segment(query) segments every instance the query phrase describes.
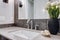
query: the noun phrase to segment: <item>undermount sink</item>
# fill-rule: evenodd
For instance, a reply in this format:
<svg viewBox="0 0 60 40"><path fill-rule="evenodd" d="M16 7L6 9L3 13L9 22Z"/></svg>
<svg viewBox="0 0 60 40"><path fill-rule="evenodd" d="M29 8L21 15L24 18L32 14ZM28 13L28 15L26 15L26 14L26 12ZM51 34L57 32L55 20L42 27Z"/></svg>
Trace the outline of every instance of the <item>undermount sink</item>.
<svg viewBox="0 0 60 40"><path fill-rule="evenodd" d="M24 30L19 30L11 33L14 35L16 40L32 40L38 36L39 34L40 33L30 31Z"/></svg>

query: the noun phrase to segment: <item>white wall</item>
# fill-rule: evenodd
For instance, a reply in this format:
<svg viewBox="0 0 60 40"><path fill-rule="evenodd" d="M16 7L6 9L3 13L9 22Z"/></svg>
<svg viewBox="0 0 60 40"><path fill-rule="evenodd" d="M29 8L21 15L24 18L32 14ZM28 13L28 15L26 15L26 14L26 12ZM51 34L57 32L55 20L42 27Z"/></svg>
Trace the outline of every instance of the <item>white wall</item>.
<svg viewBox="0 0 60 40"><path fill-rule="evenodd" d="M29 0L28 3L28 17L29 19L33 19L34 17L34 3L33 2Z"/></svg>
<svg viewBox="0 0 60 40"><path fill-rule="evenodd" d="M18 0L21 1L23 3L23 7L21 9L18 5L18 19L27 19L28 17L28 10L27 12L28 8L27 10L28 6L27 8L28 3L27 0Z"/></svg>
<svg viewBox="0 0 60 40"><path fill-rule="evenodd" d="M14 0L8 0L8 3L4 3L3 0L0 0L0 24L7 24L14 23Z"/></svg>
<svg viewBox="0 0 60 40"><path fill-rule="evenodd" d="M49 1L47 0L34 0L34 19L48 19L49 17L48 13L46 12L44 12L43 8L44 10L46 3Z"/></svg>
<svg viewBox="0 0 60 40"><path fill-rule="evenodd" d="M33 13L33 4L28 0L18 0L21 1L23 3L23 7L21 9L18 5L18 19L32 19L34 14Z"/></svg>

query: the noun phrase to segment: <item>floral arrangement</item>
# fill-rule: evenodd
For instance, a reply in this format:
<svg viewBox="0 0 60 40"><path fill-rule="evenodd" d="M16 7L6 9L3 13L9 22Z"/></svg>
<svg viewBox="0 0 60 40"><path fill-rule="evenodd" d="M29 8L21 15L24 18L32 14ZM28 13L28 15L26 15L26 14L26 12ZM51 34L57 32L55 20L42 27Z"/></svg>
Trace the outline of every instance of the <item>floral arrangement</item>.
<svg viewBox="0 0 60 40"><path fill-rule="evenodd" d="M60 13L60 2L59 2L55 1L57 2L48 2L45 9L47 10L50 17L51 18L58 18Z"/></svg>

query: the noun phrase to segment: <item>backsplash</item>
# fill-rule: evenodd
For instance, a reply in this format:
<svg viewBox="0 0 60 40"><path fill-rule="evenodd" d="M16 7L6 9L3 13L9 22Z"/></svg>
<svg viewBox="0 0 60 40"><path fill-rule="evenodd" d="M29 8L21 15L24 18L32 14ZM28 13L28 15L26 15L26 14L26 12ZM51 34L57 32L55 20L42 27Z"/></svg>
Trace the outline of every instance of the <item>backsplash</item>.
<svg viewBox="0 0 60 40"><path fill-rule="evenodd" d="M48 29L48 25L47 24L48 24L48 19L31 19L33 21L33 29L34 29L35 25L38 25L38 27L39 29L38 30L45 30L45 29ZM16 22L16 26L19 26L19 27L24 27L24 28L27 28L27 25L26 24L28 24L26 23L27 22L27 19L21 19L21 20L19 20ZM59 20L59 24L60 24L60 20ZM31 26L29 22L29 25ZM59 29L59 32L60 32L60 29ZM60 26L60 25L59 26ZM60 27L59 27L60 28Z"/></svg>
<svg viewBox="0 0 60 40"><path fill-rule="evenodd" d="M47 29L47 19L31 19L33 22L33 27L34 29L35 25L39 25L39 29L41 30L44 29L42 30ZM16 25L22 27L26 27L27 29L27 24L26 26L27 22L26 24L27 20L28 19L21 19L23 20L18 20L16 23ZM32 25L30 24L29 22L30 26Z"/></svg>
<svg viewBox="0 0 60 40"><path fill-rule="evenodd" d="M12 24L0 24L0 28L12 27L14 25Z"/></svg>
<svg viewBox="0 0 60 40"><path fill-rule="evenodd" d="M42 30L47 29L47 20L45 19L34 19L34 26L37 25L39 25L39 29Z"/></svg>
<svg viewBox="0 0 60 40"><path fill-rule="evenodd" d="M26 27L27 22L26 24L27 20L28 19L20 19L22 20L17 20L15 24L15 26L23 27L26 28L27 26Z"/></svg>

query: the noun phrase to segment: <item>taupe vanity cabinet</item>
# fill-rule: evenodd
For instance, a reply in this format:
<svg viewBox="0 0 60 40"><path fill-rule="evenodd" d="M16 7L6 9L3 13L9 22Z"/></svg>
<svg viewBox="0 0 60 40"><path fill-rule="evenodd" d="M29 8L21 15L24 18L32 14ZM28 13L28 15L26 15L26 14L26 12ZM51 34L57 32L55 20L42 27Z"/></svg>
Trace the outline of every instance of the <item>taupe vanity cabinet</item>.
<svg viewBox="0 0 60 40"><path fill-rule="evenodd" d="M4 37L5 36L0 35L0 40L11 40Z"/></svg>

